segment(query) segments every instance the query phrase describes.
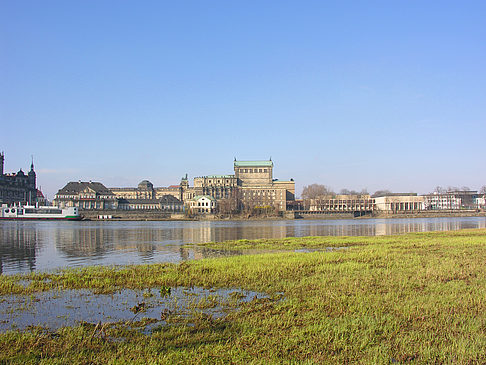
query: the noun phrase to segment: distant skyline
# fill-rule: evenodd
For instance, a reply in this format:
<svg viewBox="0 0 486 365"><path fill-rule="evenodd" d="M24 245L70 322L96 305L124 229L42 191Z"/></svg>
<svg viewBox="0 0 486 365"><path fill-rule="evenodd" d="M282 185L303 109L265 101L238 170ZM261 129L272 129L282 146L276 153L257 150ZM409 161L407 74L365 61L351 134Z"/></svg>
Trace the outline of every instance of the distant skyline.
<svg viewBox="0 0 486 365"><path fill-rule="evenodd" d="M27 171L33 154L39 185L50 198L69 181L99 181L109 187L135 186L146 178L156 186L176 185L187 172L191 181L196 176L233 173L233 157L243 160L273 159L275 179L295 179L298 196L306 184L318 183L339 189L428 193L436 186L467 186L475 190L486 184L486 26L486 3L482 1L393 1L344 2L298 1L237 2L89 1L4 1L0 1L0 150L5 152L5 172Z"/></svg>

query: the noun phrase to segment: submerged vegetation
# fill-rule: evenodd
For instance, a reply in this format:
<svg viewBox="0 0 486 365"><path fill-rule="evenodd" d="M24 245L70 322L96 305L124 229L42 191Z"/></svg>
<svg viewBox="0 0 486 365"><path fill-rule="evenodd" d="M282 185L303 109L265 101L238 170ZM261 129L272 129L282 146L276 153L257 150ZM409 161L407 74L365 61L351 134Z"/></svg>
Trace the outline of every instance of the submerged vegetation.
<svg viewBox="0 0 486 365"><path fill-rule="evenodd" d="M143 318L143 312L135 321L111 323L85 323L52 331L41 328L32 328L27 331L9 331L0 335L0 362L35 363L41 362L72 363L158 362L167 363L282 363L296 362L315 363L486 363L486 229L373 237L316 237L211 243L204 246L221 249L268 249L282 252L198 260L176 264L161 264L115 267L92 267L48 273L35 273L28 275L2 276L0 282L0 295L28 295L42 291L76 289L90 289L97 293L111 293L124 289L156 290L170 297L171 287L234 288L266 293L267 297L238 302L238 310L230 311L226 316L215 318L198 309L218 305L216 296L194 307L189 316L181 316L174 312L160 312L165 323L148 332L140 330L152 321ZM308 252L294 252L301 248L322 250ZM348 247L341 250L325 250L330 247Z"/></svg>

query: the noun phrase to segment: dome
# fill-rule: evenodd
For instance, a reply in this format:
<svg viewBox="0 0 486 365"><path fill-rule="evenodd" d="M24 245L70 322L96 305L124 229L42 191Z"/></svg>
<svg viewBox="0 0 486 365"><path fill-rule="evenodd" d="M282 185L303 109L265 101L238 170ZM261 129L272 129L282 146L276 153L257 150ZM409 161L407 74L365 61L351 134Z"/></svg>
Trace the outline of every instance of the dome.
<svg viewBox="0 0 486 365"><path fill-rule="evenodd" d="M143 190L153 190L153 185L150 181L146 180L142 180L138 185L138 189Z"/></svg>

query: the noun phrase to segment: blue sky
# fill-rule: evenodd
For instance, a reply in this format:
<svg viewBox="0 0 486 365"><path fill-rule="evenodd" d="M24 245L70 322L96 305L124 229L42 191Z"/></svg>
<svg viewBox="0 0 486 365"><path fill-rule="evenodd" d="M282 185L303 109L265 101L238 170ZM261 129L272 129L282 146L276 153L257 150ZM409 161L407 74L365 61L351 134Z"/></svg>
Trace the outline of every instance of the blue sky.
<svg viewBox="0 0 486 365"><path fill-rule="evenodd" d="M149 1L0 1L0 149L6 153L6 171L27 170L34 155L39 184L49 197L70 180L97 180L108 186L134 186L144 178L159 186L176 184L185 173L193 176L232 173L233 159L273 159L275 178L295 178L298 194L304 185L321 182L337 190L343 188L426 193L438 185L479 187L486 184L486 1Z"/></svg>

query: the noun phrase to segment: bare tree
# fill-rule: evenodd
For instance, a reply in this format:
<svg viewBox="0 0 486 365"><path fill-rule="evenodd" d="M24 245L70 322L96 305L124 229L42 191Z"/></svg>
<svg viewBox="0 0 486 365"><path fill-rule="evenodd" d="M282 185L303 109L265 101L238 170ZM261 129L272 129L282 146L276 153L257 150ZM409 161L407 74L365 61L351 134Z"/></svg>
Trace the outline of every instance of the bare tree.
<svg viewBox="0 0 486 365"><path fill-rule="evenodd" d="M218 201L217 210L218 213L224 215L230 215L236 212L237 208L236 201L236 199L230 198L223 198Z"/></svg>
<svg viewBox="0 0 486 365"><path fill-rule="evenodd" d="M442 194L446 192L446 189L445 189L440 186L436 186L434 190L434 193Z"/></svg>
<svg viewBox="0 0 486 365"><path fill-rule="evenodd" d="M368 192L366 188L363 189L359 192L355 190L349 190L345 188L344 188L340 190L339 194L342 195L368 195Z"/></svg>
<svg viewBox="0 0 486 365"><path fill-rule="evenodd" d="M485 185L481 187L479 191L480 194L486 194L486 185Z"/></svg>
<svg viewBox="0 0 486 365"><path fill-rule="evenodd" d="M334 194L331 189L327 186L319 184L310 184L312 185L304 186L302 193L302 198L305 199L313 199L322 196Z"/></svg>
<svg viewBox="0 0 486 365"><path fill-rule="evenodd" d="M372 197L376 197L385 196L392 193L390 192L392 191L385 189L383 190L379 190L372 194Z"/></svg>

